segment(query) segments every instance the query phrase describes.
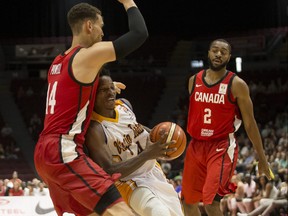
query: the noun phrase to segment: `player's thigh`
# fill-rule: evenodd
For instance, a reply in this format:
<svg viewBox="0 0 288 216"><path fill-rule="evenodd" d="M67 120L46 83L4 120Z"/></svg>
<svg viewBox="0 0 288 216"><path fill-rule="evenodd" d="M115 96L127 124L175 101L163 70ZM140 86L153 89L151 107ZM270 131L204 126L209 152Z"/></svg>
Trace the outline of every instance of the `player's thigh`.
<svg viewBox="0 0 288 216"><path fill-rule="evenodd" d="M182 186L182 194L185 194L186 197L193 192L202 191L205 181L207 174L205 162L202 161L202 156L204 156L205 152L203 148L201 148L201 145L196 142L192 140L189 145L187 149L185 157L183 173ZM201 157L198 156L201 155Z"/></svg>
<svg viewBox="0 0 288 216"><path fill-rule="evenodd" d="M135 214L134 215L131 209L126 203L127 202L122 201L120 202L119 202L106 209L106 210L103 214L103 216L113 216L117 215L134 216Z"/></svg>
<svg viewBox="0 0 288 216"><path fill-rule="evenodd" d="M145 216L167 216L171 215L170 211L167 206L163 204L161 200L157 198L149 188L141 187L139 187L134 190L131 196L130 201L130 205L137 214Z"/></svg>

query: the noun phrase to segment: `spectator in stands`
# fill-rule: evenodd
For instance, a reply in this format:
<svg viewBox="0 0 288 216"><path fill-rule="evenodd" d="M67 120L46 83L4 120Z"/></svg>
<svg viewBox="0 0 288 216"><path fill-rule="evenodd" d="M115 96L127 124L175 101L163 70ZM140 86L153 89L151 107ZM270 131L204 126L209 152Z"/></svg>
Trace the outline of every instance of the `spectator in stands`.
<svg viewBox="0 0 288 216"><path fill-rule="evenodd" d="M26 93L22 85L20 86L19 87L17 91L16 100L16 102L19 102L24 96L25 98Z"/></svg>
<svg viewBox="0 0 288 216"><path fill-rule="evenodd" d="M5 151L5 157L8 159L18 159L19 157L20 149L16 144L14 138L11 137L11 140L9 137L8 144L7 146L6 144Z"/></svg>
<svg viewBox="0 0 288 216"><path fill-rule="evenodd" d="M161 167L167 179L171 179L172 178L171 173L171 169L172 167L170 162L166 161L160 160Z"/></svg>
<svg viewBox="0 0 288 216"><path fill-rule="evenodd" d="M182 183L182 175L178 175L174 177L175 186L175 190L177 193L179 197L181 197Z"/></svg>
<svg viewBox="0 0 288 216"><path fill-rule="evenodd" d="M283 176L288 174L288 156L287 151L282 151L280 154L280 158L279 162L278 173L282 175L283 175Z"/></svg>
<svg viewBox="0 0 288 216"><path fill-rule="evenodd" d="M264 176L260 176L259 179L260 187L260 191L259 195L253 198L254 204L259 202L259 204L255 205L256 207L253 211L246 213L238 213L237 216L256 216L263 212L269 205L273 203L273 202L278 196L279 191L278 190L272 183L268 181L268 179Z"/></svg>
<svg viewBox="0 0 288 216"><path fill-rule="evenodd" d="M5 196L9 196L9 193L10 189L14 188L13 187L13 183L8 179L4 179L4 187L6 188L5 195Z"/></svg>
<svg viewBox="0 0 288 216"><path fill-rule="evenodd" d="M244 153L243 153L242 157L243 157L241 162L238 162L236 168L239 172L250 173L253 167L255 159L255 153L253 149L246 148L248 149L244 151L246 152Z"/></svg>
<svg viewBox="0 0 288 216"><path fill-rule="evenodd" d="M268 180L265 176L261 175L258 179L259 183L259 191L258 195L253 197L254 206L257 207L259 206L261 202L265 202L268 199L276 199L278 194L278 189L273 185L271 181Z"/></svg>
<svg viewBox="0 0 288 216"><path fill-rule="evenodd" d="M30 180L29 182L28 180L27 185L24 189L24 196L35 196L34 185Z"/></svg>
<svg viewBox="0 0 288 216"><path fill-rule="evenodd" d="M282 216L287 216L288 206L287 200L288 198L288 192L287 175L285 181L281 183L281 185L279 189L279 193L277 199L274 199L265 209L262 213L262 216L270 216L270 212L271 213L276 210L278 210L278 211L277 215Z"/></svg>
<svg viewBox="0 0 288 216"><path fill-rule="evenodd" d="M13 185L13 189L12 187L9 191L9 196L24 196L24 192L22 188L21 187L21 183L20 183L17 181L15 181Z"/></svg>
<svg viewBox="0 0 288 216"><path fill-rule="evenodd" d="M286 132L284 128L281 130L279 130L280 137L278 141L278 146L286 146L287 148L288 144L288 135L287 130ZM285 149L287 149L286 147Z"/></svg>
<svg viewBox="0 0 288 216"><path fill-rule="evenodd" d="M18 177L18 172L17 171L13 171L12 176L12 178L8 181L12 183L12 185L14 185L16 181L20 186L20 188L22 184L22 180Z"/></svg>
<svg viewBox="0 0 288 216"><path fill-rule="evenodd" d="M2 144L0 139L0 159L5 159L5 151L3 147L3 144Z"/></svg>
<svg viewBox="0 0 288 216"><path fill-rule="evenodd" d="M38 186L35 192L35 196L45 196L49 195L49 190L44 182L40 181L38 184Z"/></svg>
<svg viewBox="0 0 288 216"><path fill-rule="evenodd" d="M240 209L244 209L243 203L242 201L245 196L244 184L242 181L242 173L235 175L231 178L231 182L235 184L237 187L235 193L228 196L227 203L228 208L231 214L229 215L233 216L236 216L238 208Z"/></svg>
<svg viewBox="0 0 288 216"><path fill-rule="evenodd" d="M256 183L253 179L250 174L245 174L244 181L244 186L243 186L245 197L241 199L238 200L237 205L238 206L241 213L246 213L251 212L254 208L253 202L252 198L255 196L256 190Z"/></svg>
<svg viewBox="0 0 288 216"><path fill-rule="evenodd" d="M273 94L278 92L279 90L276 85L275 82L275 80L271 80L267 88L267 92L265 93L269 94Z"/></svg>
<svg viewBox="0 0 288 216"><path fill-rule="evenodd" d="M41 126L42 125L42 121L40 117L39 117L37 113L34 113L30 119L30 125L37 125Z"/></svg>
<svg viewBox="0 0 288 216"><path fill-rule="evenodd" d="M4 183L3 179L0 179L0 196L5 196L6 190L6 185Z"/></svg>
<svg viewBox="0 0 288 216"><path fill-rule="evenodd" d="M34 91L32 87L30 85L26 91L26 96L30 97L34 95Z"/></svg>
<svg viewBox="0 0 288 216"><path fill-rule="evenodd" d="M4 123L4 125L1 130L1 135L3 138L10 137L12 135L13 131L13 129L6 123Z"/></svg>
<svg viewBox="0 0 288 216"><path fill-rule="evenodd" d="M37 113L34 113L30 119L29 123L29 127L28 129L34 140L37 140L42 128L42 121L38 115Z"/></svg>

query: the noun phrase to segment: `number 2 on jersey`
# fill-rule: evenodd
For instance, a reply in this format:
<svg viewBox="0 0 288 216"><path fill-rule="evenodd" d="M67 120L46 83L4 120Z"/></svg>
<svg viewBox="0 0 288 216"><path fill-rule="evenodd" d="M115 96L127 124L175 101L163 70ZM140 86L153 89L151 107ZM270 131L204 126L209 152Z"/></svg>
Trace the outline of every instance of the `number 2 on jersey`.
<svg viewBox="0 0 288 216"><path fill-rule="evenodd" d="M211 109L207 108L205 108L204 111L205 115L204 113L204 123L207 124L211 124Z"/></svg>
<svg viewBox="0 0 288 216"><path fill-rule="evenodd" d="M56 82L58 81L54 82L52 88L50 92L50 83L49 83L47 92L46 105L46 114L54 114L54 108L56 104L56 99L55 99L57 87L58 82Z"/></svg>

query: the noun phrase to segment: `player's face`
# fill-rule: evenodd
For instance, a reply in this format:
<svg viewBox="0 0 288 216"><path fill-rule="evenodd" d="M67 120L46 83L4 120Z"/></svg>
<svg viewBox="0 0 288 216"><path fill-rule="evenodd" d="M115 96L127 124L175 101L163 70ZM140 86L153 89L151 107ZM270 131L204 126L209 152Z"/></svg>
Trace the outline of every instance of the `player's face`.
<svg viewBox="0 0 288 216"><path fill-rule="evenodd" d="M93 25L91 34L92 38L92 44L102 41L103 35L104 37L103 28L104 24L103 19L101 15L97 14L98 19L93 23Z"/></svg>
<svg viewBox="0 0 288 216"><path fill-rule="evenodd" d="M229 50L229 46L227 43L220 41L215 41L211 46L208 52L208 59L209 67L214 71L219 71L226 67L228 63L230 60L231 55Z"/></svg>
<svg viewBox="0 0 288 216"><path fill-rule="evenodd" d="M95 111L100 114L107 117L113 117L111 116L106 116L111 112L109 111L114 111L115 104L116 94L115 88L112 79L108 76L102 76L101 78L100 76L99 84L96 97L95 104Z"/></svg>

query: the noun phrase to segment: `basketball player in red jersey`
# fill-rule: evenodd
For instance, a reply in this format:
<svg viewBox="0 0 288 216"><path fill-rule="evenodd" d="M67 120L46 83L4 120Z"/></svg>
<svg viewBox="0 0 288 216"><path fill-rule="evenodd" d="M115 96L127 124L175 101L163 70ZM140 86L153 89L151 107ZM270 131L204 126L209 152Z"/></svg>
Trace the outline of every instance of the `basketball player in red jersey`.
<svg viewBox="0 0 288 216"><path fill-rule="evenodd" d="M86 3L79 3L70 9L67 16L73 35L72 44L68 50L55 58L48 72L48 87L46 105L46 112L44 126L35 149L34 158L36 168L39 175L48 186L53 203L58 215L62 215L65 211L77 215L133 215L131 209L127 206L114 184L121 174L109 175L89 158L85 156L83 151L84 137L90 122L98 83L98 73L104 64L125 56L135 50L142 45L148 36L148 32L143 18L141 14L133 0L119 0L123 5L127 13L129 25L129 31L114 41L102 42L103 32L103 20L100 9Z"/></svg>
<svg viewBox="0 0 288 216"><path fill-rule="evenodd" d="M247 84L240 78L226 68L231 56L231 47L229 43L222 39L212 41L208 53L209 69L201 71L189 79L188 87L190 95L187 129L192 138L190 143L187 148L184 165L181 199L182 198L185 214L188 216L201 216L200 212L198 208L198 203L203 202L206 211L209 216L218 216L223 215L220 210L220 200L224 195L235 191L235 187L230 184L230 180L234 172L237 160L238 150L237 143L234 136L234 132L240 127L242 118L247 134L258 154L259 159L258 168L260 174L263 173L271 180L269 166L264 153L262 142L255 118L253 112L253 107Z"/></svg>

